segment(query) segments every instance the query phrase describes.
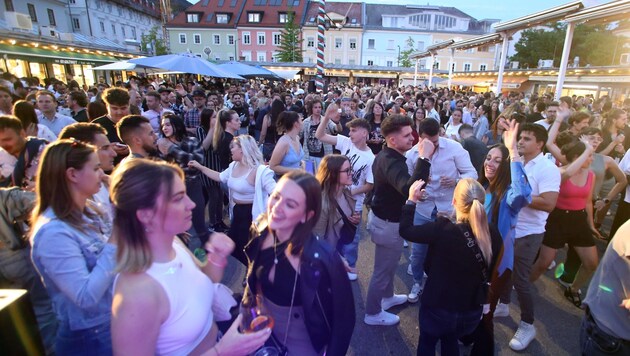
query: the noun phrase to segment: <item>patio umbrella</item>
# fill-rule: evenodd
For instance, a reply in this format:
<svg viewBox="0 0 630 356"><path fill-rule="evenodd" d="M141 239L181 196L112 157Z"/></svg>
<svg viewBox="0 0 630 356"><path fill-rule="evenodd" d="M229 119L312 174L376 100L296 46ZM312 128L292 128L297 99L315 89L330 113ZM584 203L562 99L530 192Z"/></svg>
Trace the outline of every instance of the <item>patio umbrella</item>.
<svg viewBox="0 0 630 356"><path fill-rule="evenodd" d="M244 78L238 75L221 68L217 65L189 53L184 53L180 54L173 54L150 57L137 58L129 60L128 62L154 68L159 68L164 70L203 75L212 77L225 78L244 80Z"/></svg>
<svg viewBox="0 0 630 356"><path fill-rule="evenodd" d="M120 61L118 62L110 63L102 66L94 67L93 70L101 70L105 71L109 70L116 71L135 71L137 72L141 70L144 72L153 73L162 72L162 70L154 68L148 67L133 63L129 63L128 61Z"/></svg>
<svg viewBox="0 0 630 356"><path fill-rule="evenodd" d="M245 78L262 78L274 80L285 80L274 73L266 69L259 66L254 66L234 61L230 61L219 65L222 68L233 73L235 73Z"/></svg>

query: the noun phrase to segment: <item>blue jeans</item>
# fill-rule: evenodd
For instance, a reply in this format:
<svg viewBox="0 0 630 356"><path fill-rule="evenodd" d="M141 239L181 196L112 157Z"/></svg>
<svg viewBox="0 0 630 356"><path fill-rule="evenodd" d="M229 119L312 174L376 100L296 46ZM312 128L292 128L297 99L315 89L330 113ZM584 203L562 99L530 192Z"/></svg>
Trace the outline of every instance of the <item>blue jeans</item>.
<svg viewBox="0 0 630 356"><path fill-rule="evenodd" d="M424 270L424 261L425 261L428 249L428 245L426 244L412 243L411 250L410 261L413 274L414 282L421 284L423 280ZM414 214L414 225L422 225L432 221L435 221L437 216L437 210L438 209L434 208L432 215L430 219L416 212Z"/></svg>
<svg viewBox="0 0 630 356"><path fill-rule="evenodd" d="M435 355L435 348L439 340L441 343L441 355L446 356L459 356L459 352L458 339L473 332L479 323L482 315L482 306L474 310L462 312L458 312L437 308L425 307L421 304L419 323L420 331L417 354L418 356Z"/></svg>
<svg viewBox="0 0 630 356"><path fill-rule="evenodd" d="M361 218L358 224L358 227L354 238L352 242L341 247L340 249L341 254L344 256L350 267L355 268L358 258L358 251L359 243L361 236L361 228L363 220L361 213Z"/></svg>
<svg viewBox="0 0 630 356"><path fill-rule="evenodd" d="M72 355L109 356L113 354L111 335L111 327L109 321L105 324L86 329L78 330L70 330L69 326L63 323L60 325L55 346L55 351L56 355Z"/></svg>
<svg viewBox="0 0 630 356"><path fill-rule="evenodd" d="M30 246L17 250L11 250L5 247L0 248L0 288L13 289L26 289L32 305L44 346L48 351L52 351L57 331L58 324L49 295L34 267L31 261L30 252Z"/></svg>
<svg viewBox="0 0 630 356"><path fill-rule="evenodd" d="M629 341L624 341L611 336L600 328L593 319L589 311L587 311L582 321L579 339L582 353L582 355L594 356L615 355L628 355L630 352L630 346Z"/></svg>

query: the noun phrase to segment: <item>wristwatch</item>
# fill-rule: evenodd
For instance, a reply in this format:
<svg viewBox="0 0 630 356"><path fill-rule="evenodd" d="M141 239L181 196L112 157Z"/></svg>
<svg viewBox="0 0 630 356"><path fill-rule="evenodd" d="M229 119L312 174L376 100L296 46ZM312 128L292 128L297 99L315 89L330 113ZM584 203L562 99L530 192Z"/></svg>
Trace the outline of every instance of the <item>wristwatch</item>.
<svg viewBox="0 0 630 356"><path fill-rule="evenodd" d="M612 201L608 198L605 198L601 199L605 204L608 204Z"/></svg>

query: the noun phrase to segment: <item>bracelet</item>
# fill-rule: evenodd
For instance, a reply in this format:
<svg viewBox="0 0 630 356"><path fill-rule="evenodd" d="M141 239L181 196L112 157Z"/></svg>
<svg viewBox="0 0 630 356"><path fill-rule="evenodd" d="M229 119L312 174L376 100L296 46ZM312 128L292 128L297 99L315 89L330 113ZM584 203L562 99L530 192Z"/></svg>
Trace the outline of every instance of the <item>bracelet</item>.
<svg viewBox="0 0 630 356"><path fill-rule="evenodd" d="M227 258L225 257L222 258L222 261L218 262L213 259L212 256L214 256L214 254L208 254L208 256L207 260L213 265L219 268L224 268L227 264Z"/></svg>

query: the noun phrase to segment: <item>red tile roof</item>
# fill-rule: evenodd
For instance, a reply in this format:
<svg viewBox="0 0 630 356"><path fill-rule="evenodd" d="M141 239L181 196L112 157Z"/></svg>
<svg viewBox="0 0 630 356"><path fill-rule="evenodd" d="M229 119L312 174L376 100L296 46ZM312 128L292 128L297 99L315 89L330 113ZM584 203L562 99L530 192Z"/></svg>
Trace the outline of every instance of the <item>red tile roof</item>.
<svg viewBox="0 0 630 356"><path fill-rule="evenodd" d="M295 14L295 21L299 24L303 22L304 13L308 0L247 0L241 16L237 24L240 27L250 27L283 28L284 24L279 22L279 13L286 13L292 10ZM260 22L256 23L252 23L248 22L248 14L257 12L262 14Z"/></svg>
<svg viewBox="0 0 630 356"><path fill-rule="evenodd" d="M356 27L361 27L363 21L362 14L363 3L357 2L358 3L342 2L326 2L325 6L325 10L328 14L333 12L348 17L346 25ZM314 2L309 2L309 4L304 21L304 25L309 26L317 26L318 3Z"/></svg>
<svg viewBox="0 0 630 356"><path fill-rule="evenodd" d="M177 27L200 28L236 28L236 24L243 8L246 2L253 2L253 0L201 0L180 13L167 23L167 28ZM194 23L187 22L187 14L196 13L200 14L200 22ZM228 20L227 24L218 24L216 14L228 14Z"/></svg>

